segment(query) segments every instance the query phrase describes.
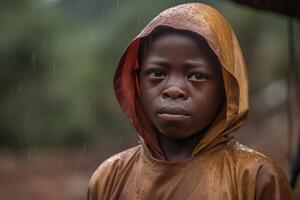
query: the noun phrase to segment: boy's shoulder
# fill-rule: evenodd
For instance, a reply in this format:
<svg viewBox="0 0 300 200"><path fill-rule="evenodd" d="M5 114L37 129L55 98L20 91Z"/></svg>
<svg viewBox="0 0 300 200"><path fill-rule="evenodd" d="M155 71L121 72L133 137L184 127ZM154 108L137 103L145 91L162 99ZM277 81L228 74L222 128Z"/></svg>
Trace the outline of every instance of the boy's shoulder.
<svg viewBox="0 0 300 200"><path fill-rule="evenodd" d="M141 145L136 145L138 146L133 147L118 153L110 157L103 161L97 170L104 167L114 165L121 165L128 162L129 161L138 154L139 154L142 147Z"/></svg>
<svg viewBox="0 0 300 200"><path fill-rule="evenodd" d="M103 161L93 174L90 180L90 184L96 183L99 178L104 179L109 177L112 173L116 173L118 171L122 171L122 170L127 168L126 166L134 163L135 160L138 159L141 153L142 146L141 145L137 145L137 146L131 148L123 151L114 155Z"/></svg>
<svg viewBox="0 0 300 200"><path fill-rule="evenodd" d="M233 152L236 156L247 159L252 158L256 160L257 161L272 161L271 159L262 153L251 148L233 139L227 143L227 146L228 150Z"/></svg>
<svg viewBox="0 0 300 200"><path fill-rule="evenodd" d="M93 174L89 182L87 195L87 199L91 200L100 199L104 199L104 195L111 190L115 183L122 181L122 180L132 168L130 166L134 164L136 160L140 157L142 147L139 145L134 147L127 150L121 152L105 160L97 169Z"/></svg>
<svg viewBox="0 0 300 200"><path fill-rule="evenodd" d="M241 163L246 167L253 166L251 167L260 166L261 164L272 165L276 165L276 163L270 158L262 153L251 148L235 140L231 140L227 143L226 147L226 151L231 153L232 154L232 158L234 163L238 164Z"/></svg>
<svg viewBox="0 0 300 200"><path fill-rule="evenodd" d="M226 152L230 152L231 156L230 156L235 167L238 172L236 173L248 173L249 175L253 173L258 175L262 174L272 177L285 177L285 172L270 158L265 155L242 144L235 140L232 140L227 143Z"/></svg>
<svg viewBox="0 0 300 200"><path fill-rule="evenodd" d="M232 167L235 171L237 180L240 188L255 188L256 192L257 199L265 199L265 197L276 194L276 199L294 199L288 180L284 171L270 158L261 153L250 148L234 140L228 142L225 148L225 154L228 154L226 162L232 163Z"/></svg>

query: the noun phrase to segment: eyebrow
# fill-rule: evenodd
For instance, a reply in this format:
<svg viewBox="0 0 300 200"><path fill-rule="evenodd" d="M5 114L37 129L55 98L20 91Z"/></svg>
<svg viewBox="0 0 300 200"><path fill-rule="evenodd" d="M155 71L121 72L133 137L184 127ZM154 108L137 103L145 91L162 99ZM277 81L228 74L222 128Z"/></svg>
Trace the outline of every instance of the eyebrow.
<svg viewBox="0 0 300 200"><path fill-rule="evenodd" d="M207 67L207 64L201 59L188 59L190 60L186 60L185 65L190 68L197 68L202 67L200 68L204 67Z"/></svg>
<svg viewBox="0 0 300 200"><path fill-rule="evenodd" d="M185 66L189 68L193 68L206 67L207 66L203 60L199 59L188 59L190 60L186 60L185 65ZM162 65L167 67L171 64L165 59L161 58L152 58L149 63L158 65Z"/></svg>
<svg viewBox="0 0 300 200"><path fill-rule="evenodd" d="M148 62L152 64L163 65L169 65L169 63L166 59L154 57L155 58L151 58L149 61L151 62Z"/></svg>

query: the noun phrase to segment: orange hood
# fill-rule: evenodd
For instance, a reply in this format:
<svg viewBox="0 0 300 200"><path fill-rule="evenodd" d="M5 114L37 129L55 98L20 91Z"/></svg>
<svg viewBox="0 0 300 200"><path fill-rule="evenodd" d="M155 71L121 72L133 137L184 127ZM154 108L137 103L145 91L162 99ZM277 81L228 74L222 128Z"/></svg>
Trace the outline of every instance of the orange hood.
<svg viewBox="0 0 300 200"><path fill-rule="evenodd" d="M189 3L170 8L162 12L147 25L136 38L133 39L121 57L114 78L114 88L116 96L123 111L140 136L145 149L157 158L164 159L163 152L159 145L155 129L143 111L139 98L138 81L135 71L139 68L138 59L138 51L141 38L146 37L155 29L160 26L166 26L176 29L192 31L200 35L206 40L210 47L217 56L222 66L222 72L226 95L226 104L223 109L215 119L203 138L200 141L194 150L192 156L201 152L207 151L221 144L230 140L233 136L233 132L242 125L246 118L249 109L248 92L248 80L247 71L242 53L235 35L232 28L223 16L215 9L207 5L199 3Z"/></svg>

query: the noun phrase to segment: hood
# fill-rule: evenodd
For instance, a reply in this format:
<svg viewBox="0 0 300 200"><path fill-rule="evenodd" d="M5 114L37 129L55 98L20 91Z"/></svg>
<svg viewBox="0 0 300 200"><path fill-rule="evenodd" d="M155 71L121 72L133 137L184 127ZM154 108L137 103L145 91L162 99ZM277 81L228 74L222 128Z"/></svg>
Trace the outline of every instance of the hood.
<svg viewBox="0 0 300 200"><path fill-rule="evenodd" d="M215 9L207 5L199 3L189 3L170 8L162 12L145 27L138 36L133 39L121 57L114 78L114 90L119 103L126 116L139 134L142 143L147 152L150 152L155 158L164 159L163 153L158 141L156 130L143 111L139 96L138 78L135 72L139 68L138 59L138 52L140 41L143 37L147 37L153 30L161 26L165 26L176 29L191 31L203 37L216 55L221 64L226 96L226 103L207 131L194 150L192 156L212 149L232 139L234 131L242 125L246 118L249 109L248 92L248 78L243 56L236 37L232 28L225 18Z"/></svg>

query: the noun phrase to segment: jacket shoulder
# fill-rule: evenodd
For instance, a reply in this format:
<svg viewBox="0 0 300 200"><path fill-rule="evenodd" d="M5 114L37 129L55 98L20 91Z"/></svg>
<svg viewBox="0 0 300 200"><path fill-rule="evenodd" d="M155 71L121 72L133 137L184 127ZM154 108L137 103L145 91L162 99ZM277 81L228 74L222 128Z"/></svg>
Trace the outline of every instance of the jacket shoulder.
<svg viewBox="0 0 300 200"><path fill-rule="evenodd" d="M141 146L139 145L121 152L110 157L101 163L100 165L93 174L91 178L91 182L93 182L100 177L101 177L101 175L109 173L110 171L119 170L123 170L121 169L127 165L125 164L127 164L134 159L139 152L141 148Z"/></svg>
<svg viewBox="0 0 300 200"><path fill-rule="evenodd" d="M268 157L262 153L251 148L243 144L242 144L235 140L230 140L227 144L227 146L233 154L237 156L237 161L241 160L250 162L257 161L257 163L264 162L269 162L274 163L273 160Z"/></svg>
<svg viewBox="0 0 300 200"><path fill-rule="evenodd" d="M236 176L239 187L241 191L247 191L247 196L251 194L255 195L255 199L264 199L267 197L270 199L294 199L292 191L286 175L284 171L271 159L263 154L233 140L228 143L228 148L229 148L233 158L234 165L236 172Z"/></svg>
<svg viewBox="0 0 300 200"><path fill-rule="evenodd" d="M233 162L237 168L243 171L259 173L261 170L265 170L265 174L267 173L272 174L276 176L279 174L286 176L284 173L277 165L272 159L262 153L248 147L234 140L233 140L228 143L229 152L230 151L231 153L233 158Z"/></svg>
<svg viewBox="0 0 300 200"><path fill-rule="evenodd" d="M118 180L117 182L122 178L122 174L126 174L131 167L130 166L135 163L135 162L139 157L142 148L141 145L139 145L114 155L107 159L103 162L100 165L93 174L90 179L88 189L88 200L101 199L99 195L102 195L107 193L110 191L110 187L114 185L115 179Z"/></svg>

